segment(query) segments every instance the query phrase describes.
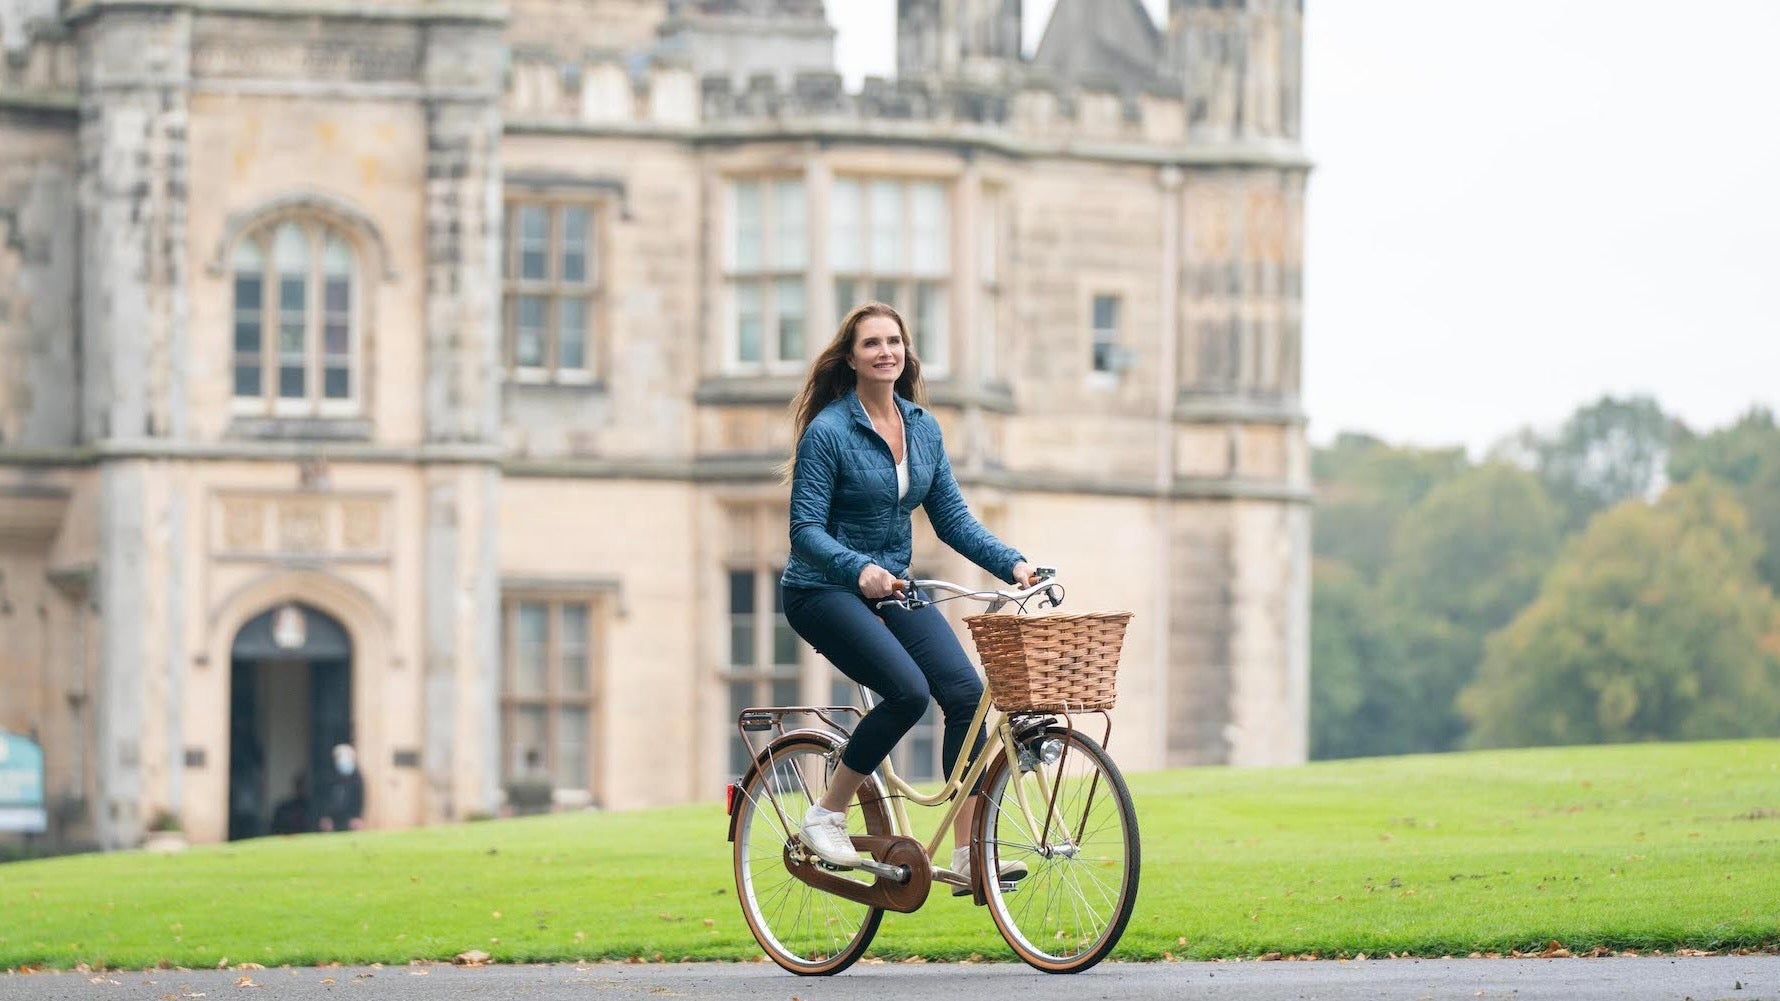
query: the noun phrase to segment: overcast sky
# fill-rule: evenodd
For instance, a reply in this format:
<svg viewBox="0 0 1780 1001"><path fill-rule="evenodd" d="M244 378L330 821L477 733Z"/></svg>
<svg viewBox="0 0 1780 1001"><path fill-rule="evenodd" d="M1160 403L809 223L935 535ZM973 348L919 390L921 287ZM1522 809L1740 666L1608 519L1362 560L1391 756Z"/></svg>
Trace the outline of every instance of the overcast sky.
<svg viewBox="0 0 1780 1001"><path fill-rule="evenodd" d="M1308 0L1305 141L1314 162L1307 212L1305 399L1314 441L1325 442L1338 430L1365 430L1399 442L1467 444L1477 451L1524 424L1548 427L1603 393L1647 392L1698 430L1727 423L1754 403L1780 408L1780 19L1780 0L1494 0L1490 4L1393 0ZM853 86L866 74L894 76L894 0L829 0L842 72ZM1033 47L1053 0L1027 0L1026 35ZM1158 16L1167 0L1144 0Z"/></svg>

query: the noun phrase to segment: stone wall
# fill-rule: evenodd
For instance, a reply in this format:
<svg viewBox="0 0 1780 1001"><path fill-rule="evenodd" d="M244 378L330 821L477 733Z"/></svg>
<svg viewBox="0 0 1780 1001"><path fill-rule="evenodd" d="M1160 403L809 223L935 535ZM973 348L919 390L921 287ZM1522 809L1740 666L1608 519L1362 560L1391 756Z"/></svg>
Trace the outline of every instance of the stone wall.
<svg viewBox="0 0 1780 1001"><path fill-rule="evenodd" d="M76 351L76 144L73 117L56 111L7 105L0 94L0 445L40 448L72 445L78 436L78 373Z"/></svg>

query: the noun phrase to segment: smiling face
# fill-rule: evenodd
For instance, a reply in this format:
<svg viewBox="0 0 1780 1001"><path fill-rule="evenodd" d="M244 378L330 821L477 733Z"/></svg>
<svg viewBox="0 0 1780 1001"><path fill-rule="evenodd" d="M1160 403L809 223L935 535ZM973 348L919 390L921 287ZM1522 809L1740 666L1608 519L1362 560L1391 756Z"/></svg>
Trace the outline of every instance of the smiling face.
<svg viewBox="0 0 1780 1001"><path fill-rule="evenodd" d="M882 315L872 315L863 319L857 326L849 361L862 388L869 383L893 386L903 373L905 360L905 347L900 326L893 318Z"/></svg>

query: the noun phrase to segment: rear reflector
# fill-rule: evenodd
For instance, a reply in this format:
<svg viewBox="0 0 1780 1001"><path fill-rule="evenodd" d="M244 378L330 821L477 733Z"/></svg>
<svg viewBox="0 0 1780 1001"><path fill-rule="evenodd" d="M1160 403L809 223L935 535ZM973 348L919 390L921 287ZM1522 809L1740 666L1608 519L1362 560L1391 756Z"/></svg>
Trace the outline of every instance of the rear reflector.
<svg viewBox="0 0 1780 1001"><path fill-rule="evenodd" d="M737 787L736 783L728 783L725 788L725 805L726 815L733 816Z"/></svg>

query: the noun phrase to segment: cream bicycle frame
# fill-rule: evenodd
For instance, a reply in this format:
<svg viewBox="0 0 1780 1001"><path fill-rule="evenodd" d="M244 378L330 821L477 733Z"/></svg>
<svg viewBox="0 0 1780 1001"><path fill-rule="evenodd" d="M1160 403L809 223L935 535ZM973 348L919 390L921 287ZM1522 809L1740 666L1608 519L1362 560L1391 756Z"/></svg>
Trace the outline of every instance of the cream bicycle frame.
<svg viewBox="0 0 1780 1001"><path fill-rule="evenodd" d="M923 795L895 772L891 758L886 757L876 770L883 780L886 794L891 803L892 833L914 837L914 831L904 800L925 807L936 807L950 802L931 839L924 844L925 853L931 860L967 799L961 792L976 785L997 753L1004 755L1007 766L1019 774L1017 751L1008 738L1011 730L1008 716L1002 713L988 733L981 752L972 755L961 753L941 789L930 795ZM1048 843L1051 829L1058 829L1066 841L1073 842L1074 837L1061 816L1052 816L1050 825L1041 830L1028 801L1025 784L1015 781L1014 786L1016 802L1030 830L1039 833L1040 840ZM985 687L967 733L975 733L984 726L992 706L992 694L985 679ZM1032 773L1045 800L1051 800L1051 793L1042 770L1036 769ZM868 711L871 701L865 686L856 684Z"/></svg>

